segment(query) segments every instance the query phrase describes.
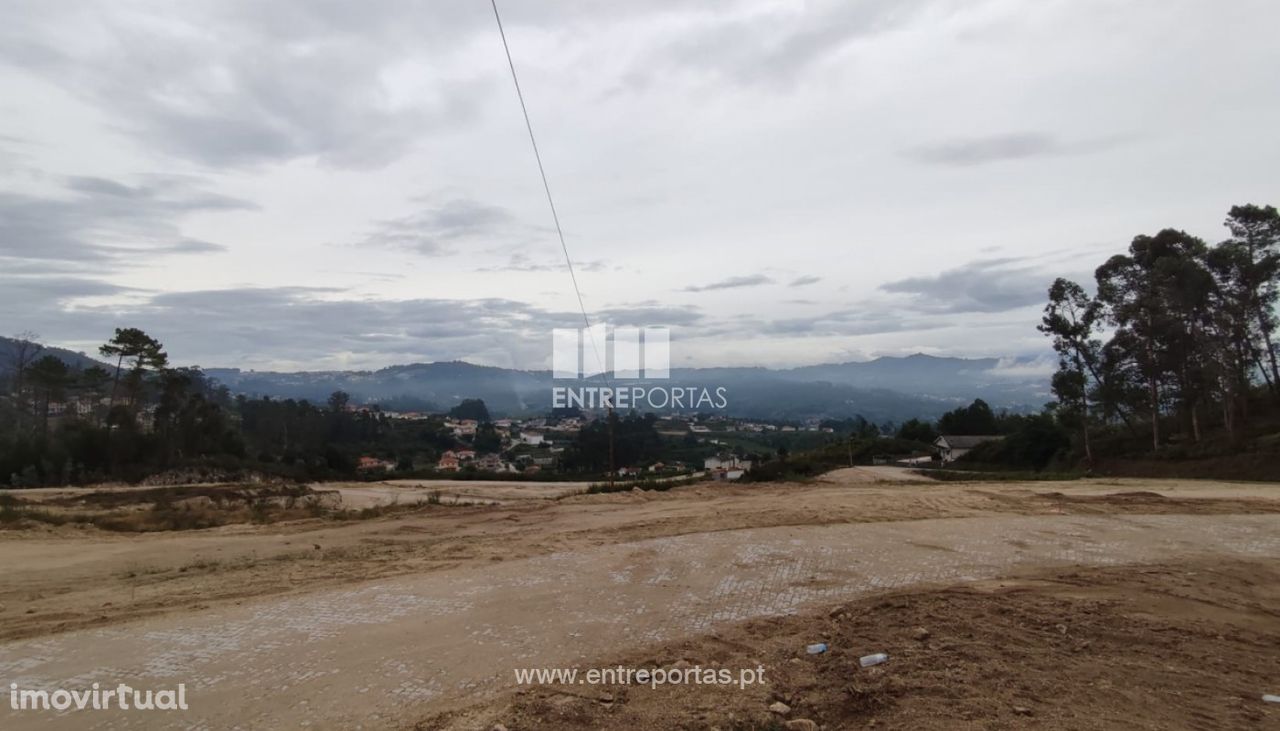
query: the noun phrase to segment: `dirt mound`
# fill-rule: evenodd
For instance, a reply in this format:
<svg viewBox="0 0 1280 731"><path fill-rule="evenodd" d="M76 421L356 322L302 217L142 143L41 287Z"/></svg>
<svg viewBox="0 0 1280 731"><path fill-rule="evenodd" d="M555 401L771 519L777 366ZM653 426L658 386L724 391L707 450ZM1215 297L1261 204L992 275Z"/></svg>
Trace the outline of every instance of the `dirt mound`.
<svg viewBox="0 0 1280 731"><path fill-rule="evenodd" d="M1158 493L1147 491L1132 491L1128 492L1119 492L1111 494L1105 497L1121 500L1164 501L1170 499L1165 496Z"/></svg>
<svg viewBox="0 0 1280 731"><path fill-rule="evenodd" d="M1224 514L1280 512L1280 503L1274 500L1189 497L1185 498L1173 497L1150 491L1125 491L1101 494L1070 494L1055 491L1036 494L1038 500L1049 502L1069 512L1085 514L1104 513L1185 514Z"/></svg>
<svg viewBox="0 0 1280 731"><path fill-rule="evenodd" d="M1095 467L1094 474L1120 477L1159 479L1177 479L1196 478L1280 482L1280 460L1275 452L1267 450L1214 457L1175 459L1134 458L1126 459L1104 459Z"/></svg>
<svg viewBox="0 0 1280 731"><path fill-rule="evenodd" d="M274 483L285 482L282 479L265 475L256 471L239 469L229 469L207 466L192 466L161 472L147 477L137 484L144 486L179 486L206 483L227 483L231 482L255 484L260 483Z"/></svg>

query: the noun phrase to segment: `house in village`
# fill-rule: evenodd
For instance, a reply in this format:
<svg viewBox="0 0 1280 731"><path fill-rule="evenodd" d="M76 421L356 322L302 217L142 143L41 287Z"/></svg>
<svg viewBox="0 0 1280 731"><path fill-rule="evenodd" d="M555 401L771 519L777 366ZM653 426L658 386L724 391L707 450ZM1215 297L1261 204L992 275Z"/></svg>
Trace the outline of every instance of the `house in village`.
<svg viewBox="0 0 1280 731"><path fill-rule="evenodd" d="M944 435L939 437L932 443L937 449L943 462L952 462L982 443L1003 439L1001 435Z"/></svg>
<svg viewBox="0 0 1280 731"><path fill-rule="evenodd" d="M729 469L746 471L751 469L752 461L740 458L735 455L723 453L714 457L705 458L703 467L707 470L716 470Z"/></svg>
<svg viewBox="0 0 1280 731"><path fill-rule="evenodd" d="M478 470L490 472L500 472L505 470L506 466L500 455L492 453L479 456L474 462Z"/></svg>
<svg viewBox="0 0 1280 731"><path fill-rule="evenodd" d="M358 459L357 470L363 472L382 470L393 470L396 465L394 461L389 460L385 460L370 456L362 456Z"/></svg>
<svg viewBox="0 0 1280 731"><path fill-rule="evenodd" d="M459 437L468 436L473 436L477 433L478 421L471 419L464 419L456 422L446 422L446 426L451 429L454 435Z"/></svg>

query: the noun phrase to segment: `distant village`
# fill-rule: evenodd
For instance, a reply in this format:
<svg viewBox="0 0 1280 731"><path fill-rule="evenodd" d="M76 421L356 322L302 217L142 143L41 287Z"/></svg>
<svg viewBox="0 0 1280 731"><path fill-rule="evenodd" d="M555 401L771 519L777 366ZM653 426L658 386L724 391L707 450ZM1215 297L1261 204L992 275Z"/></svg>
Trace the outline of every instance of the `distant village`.
<svg viewBox="0 0 1280 731"><path fill-rule="evenodd" d="M981 400L942 416L935 431L932 422L872 423L863 418L774 420L707 413L608 413L600 409L558 408L536 416L491 414L482 399L464 398L446 412L405 409L389 403L361 403L339 389L322 402L234 393L196 368L169 368L161 343L140 330L120 328L101 351L118 355L114 372L103 365L69 366L57 356L35 357L43 346L29 341L14 341L27 355L18 359L0 401L0 414L25 441L0 468L14 485L35 486L99 480L120 475L135 480L189 461L229 470L250 468L297 479L359 474L373 480L389 476L439 476L459 479L606 480L647 481L771 479L790 469L803 477L819 465L855 464L855 459L876 463L952 462L996 435L999 420Z"/></svg>
<svg viewBox="0 0 1280 731"><path fill-rule="evenodd" d="M577 437L580 430L594 418L589 414L584 416L527 418L521 419L498 418L490 422L500 438L500 443L488 451L473 447L481 420L444 417L443 424L458 440L459 446L443 452L433 466L424 465L444 474L471 471L505 475L534 475L557 471L564 451ZM814 423L797 425L769 423L718 416L670 415L658 420L657 432L664 437L682 437L709 448L714 454L695 460L659 460L643 464L617 465L615 475L622 479L700 477L721 481L737 480L752 469L753 460L728 443L729 436L771 433L833 433L833 428ZM394 470L398 465L393 461L367 455L360 458L358 469L364 472L382 472ZM378 410L382 416L396 420L425 421L441 419L438 414ZM349 404L348 409L358 411L376 408Z"/></svg>
<svg viewBox="0 0 1280 731"><path fill-rule="evenodd" d="M562 454L577 438L581 429L604 413L584 412L578 416L518 418L499 418L487 421L424 412L388 410L377 405L346 403L342 409L354 415L375 416L397 422L437 423L456 440L456 446L443 451L433 463L413 463L409 469L431 471L443 474L482 473L497 476L551 476L560 472ZM694 459L671 459L615 466L615 476L624 479L674 479L686 477L725 481L736 481L750 471L755 461L739 445L753 435L830 434L837 430L816 420L799 423L778 423L721 416L671 414L660 418L656 430L663 437L676 437L701 446L710 455ZM977 445L1000 436L943 436L936 437L931 450L910 454L877 456L873 462L920 465L935 461L952 462ZM106 399L75 397L47 403L48 415L55 421L66 417L89 418L106 407ZM357 471L370 476L405 470L405 463L365 453L357 458ZM148 403L137 410L137 424L142 431L149 431L157 405ZM477 446L476 437L483 426L497 436L483 448Z"/></svg>

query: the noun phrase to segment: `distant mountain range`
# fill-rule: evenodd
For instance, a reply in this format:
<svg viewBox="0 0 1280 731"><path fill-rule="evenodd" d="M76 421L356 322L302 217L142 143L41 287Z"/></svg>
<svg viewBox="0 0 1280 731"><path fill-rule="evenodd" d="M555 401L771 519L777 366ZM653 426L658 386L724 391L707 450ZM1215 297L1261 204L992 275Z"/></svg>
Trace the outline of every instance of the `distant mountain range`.
<svg viewBox="0 0 1280 731"><path fill-rule="evenodd" d="M52 355L56 356L69 366L76 369L84 369L95 365L109 369L114 368L114 364L108 365L85 354L58 347L43 345L36 358ZM19 341L12 338L0 336L0 376L7 374L13 367L13 363Z"/></svg>
<svg viewBox="0 0 1280 731"><path fill-rule="evenodd" d="M726 388L729 415L755 418L798 419L813 417L843 418L859 414L874 421L935 416L980 396L994 406L1018 410L1037 409L1050 399L1047 375L1034 368L1035 360L968 359L917 355L902 357L881 357L871 361L801 367L789 369L743 368L672 369L670 380L641 382L645 386ZM335 390L347 391L356 401L381 403L390 408L429 410L447 408L465 398L482 398L493 412L511 414L544 412L551 406L551 386L584 383L552 380L550 371L529 371L479 366L460 361L394 366L373 371L341 371L285 373L211 368L206 372L239 393L322 400Z"/></svg>
<svg viewBox="0 0 1280 731"><path fill-rule="evenodd" d="M669 380L641 382L645 386L726 388L728 415L764 419L844 418L859 414L874 421L932 417L979 397L996 407L1022 411L1037 409L1050 399L1047 375L1034 359L958 358L918 354L904 357L883 357L868 361L776 369L754 367L673 369ZM550 409L552 385L584 385L582 381L553 381L550 371L530 371L473 365L465 362L442 362L393 366L371 371L314 371L292 372L252 371L230 368L206 368L205 372L238 394L324 401L334 390L346 391L357 403L375 403L397 410L443 410L467 398L482 398L493 413L512 415L540 413ZM83 367L97 362L85 355L58 348L46 349L74 366ZM0 374L10 366L13 341L0 337Z"/></svg>

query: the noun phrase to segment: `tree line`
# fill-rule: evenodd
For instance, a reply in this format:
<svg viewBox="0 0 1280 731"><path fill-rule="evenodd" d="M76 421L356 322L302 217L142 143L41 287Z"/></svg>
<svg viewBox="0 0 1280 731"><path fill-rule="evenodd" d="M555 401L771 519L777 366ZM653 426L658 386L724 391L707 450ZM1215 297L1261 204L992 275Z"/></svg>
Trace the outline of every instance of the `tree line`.
<svg viewBox="0 0 1280 731"><path fill-rule="evenodd" d="M1210 428L1221 428L1234 441L1250 421L1259 390L1273 402L1280 396L1280 380L1275 341L1277 296L1280 292L1280 214L1274 206L1232 206L1224 223L1230 236L1213 245L1178 229L1134 237L1126 253L1114 255L1096 269L1093 295L1078 283L1060 277L1051 285L1039 330L1051 339L1059 364L1052 382L1057 417L1077 434L1086 463L1094 460L1093 433L1097 428L1118 425L1134 434L1146 430L1152 450L1158 450L1173 433L1199 443Z"/></svg>
<svg viewBox="0 0 1280 731"><path fill-rule="evenodd" d="M943 415L936 423L912 418L896 430L900 438L929 443L940 434L992 434L1006 437L971 453L971 460L1011 462L1038 469L1055 460L1062 465L1092 467L1100 456L1135 453L1145 433L1146 451L1161 453L1172 442L1195 445L1217 435L1225 436L1226 453L1238 448L1250 428L1269 418L1280 403L1280 357L1277 353L1275 308L1280 297L1280 214L1275 207L1250 204L1231 207L1224 222L1229 236L1213 244L1173 227L1133 238L1125 252L1106 259L1095 271L1092 287L1061 277L1051 284L1038 330L1049 338L1058 360L1050 384L1054 399L1039 415L994 414L981 400ZM1098 455L1100 439L1107 455Z"/></svg>
<svg viewBox="0 0 1280 731"><path fill-rule="evenodd" d="M110 363L75 366L42 347L31 332L12 339L4 368L8 380L0 391L0 484L18 487L92 482L113 479L135 481L152 474L194 465L237 471L245 468L307 479L351 474L364 452L386 457L422 452L437 453L455 444L440 422L397 424L375 410L349 410L349 396L337 391L325 404L232 395L196 367L171 367L162 343L139 328L120 328L97 352Z"/></svg>
<svg viewBox="0 0 1280 731"><path fill-rule="evenodd" d="M1227 445L1215 453L1236 451L1251 426L1265 426L1280 403L1280 358L1276 351L1276 306L1280 293L1280 215L1275 207L1248 204L1231 207L1225 221L1229 236L1212 245L1186 232L1171 228L1133 238L1125 253L1113 255L1095 269L1093 287L1058 277L1050 287L1038 330L1049 338L1058 360L1050 384L1054 398L1039 414L996 414L981 399L943 415L937 422L911 418L896 429L897 437L927 444L941 434L1003 436L1001 441L984 444L967 455L969 461L1041 469L1053 461L1063 467L1094 466L1102 440L1106 456L1133 455L1136 451L1161 452L1173 441L1193 445L1222 434Z"/></svg>

